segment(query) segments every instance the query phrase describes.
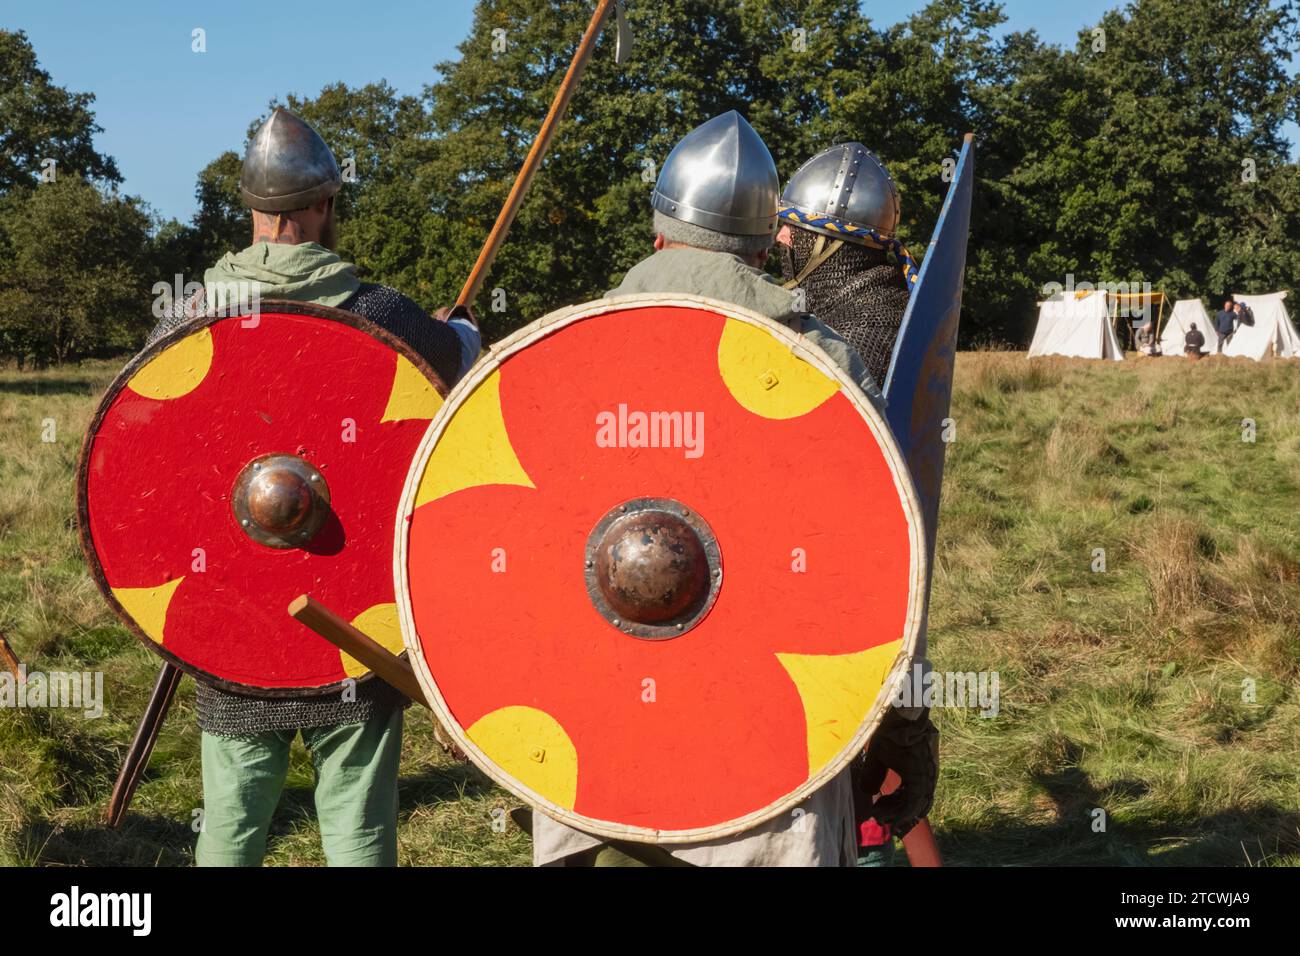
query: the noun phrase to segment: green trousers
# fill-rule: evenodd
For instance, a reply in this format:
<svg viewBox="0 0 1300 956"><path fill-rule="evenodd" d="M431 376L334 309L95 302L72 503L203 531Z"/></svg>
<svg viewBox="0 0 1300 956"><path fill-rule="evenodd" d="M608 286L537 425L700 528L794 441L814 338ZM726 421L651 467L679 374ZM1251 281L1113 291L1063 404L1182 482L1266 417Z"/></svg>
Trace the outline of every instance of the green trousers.
<svg viewBox="0 0 1300 956"><path fill-rule="evenodd" d="M301 729L316 771L315 802L324 852L329 866L395 866L397 861L397 782L402 741L403 711L398 710L358 723ZM203 733L201 745L204 809L195 858L198 866L259 866L265 856L270 823L286 782L291 745L298 731L271 731L249 737L233 738Z"/></svg>

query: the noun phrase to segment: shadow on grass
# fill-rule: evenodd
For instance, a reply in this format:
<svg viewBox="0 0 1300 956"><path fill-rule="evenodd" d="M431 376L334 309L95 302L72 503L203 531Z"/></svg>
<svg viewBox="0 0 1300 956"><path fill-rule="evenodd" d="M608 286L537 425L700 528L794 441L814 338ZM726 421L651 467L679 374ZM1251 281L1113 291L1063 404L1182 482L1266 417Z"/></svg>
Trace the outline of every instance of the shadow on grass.
<svg viewBox="0 0 1300 956"><path fill-rule="evenodd" d="M0 377L0 393L38 396L68 394L88 396L97 395L104 390L105 382L101 380L79 377L48 377L34 378L28 381L16 380L11 377Z"/></svg>
<svg viewBox="0 0 1300 956"><path fill-rule="evenodd" d="M192 864L195 836L188 822L164 816L129 814L120 827L115 829L104 826L57 826L46 820L30 821L19 830L15 838L21 858L43 866L184 866Z"/></svg>
<svg viewBox="0 0 1300 956"><path fill-rule="evenodd" d="M936 833L945 865L954 866L1112 866L1141 867L1186 866L1211 867L1268 864L1280 857L1300 853L1300 813L1271 804L1249 810L1232 808L1194 820L1172 820L1165 822L1121 822L1111 818L1104 833L1092 832L1090 818L1084 814L1071 823L995 825L977 828L946 828Z"/></svg>
<svg viewBox="0 0 1300 956"><path fill-rule="evenodd" d="M499 793L498 789L490 779L471 764L455 763L448 765L429 767L422 773L402 779L399 803L399 816L404 817L419 808L437 804L457 802L462 799L477 799Z"/></svg>
<svg viewBox="0 0 1300 956"><path fill-rule="evenodd" d="M1195 820L1158 807L1144 807L1141 802L1156 795L1145 780L1119 779L1098 787L1087 772L1076 766L1083 751L1071 741L1060 755L1066 766L1030 771L1029 778L1051 803L1055 822L1036 824L1006 820L973 828L946 827L937 835L946 864L981 866L1237 866L1257 864L1300 853L1300 811L1272 803L1249 809L1231 807ZM1093 830L1104 822L1104 833Z"/></svg>

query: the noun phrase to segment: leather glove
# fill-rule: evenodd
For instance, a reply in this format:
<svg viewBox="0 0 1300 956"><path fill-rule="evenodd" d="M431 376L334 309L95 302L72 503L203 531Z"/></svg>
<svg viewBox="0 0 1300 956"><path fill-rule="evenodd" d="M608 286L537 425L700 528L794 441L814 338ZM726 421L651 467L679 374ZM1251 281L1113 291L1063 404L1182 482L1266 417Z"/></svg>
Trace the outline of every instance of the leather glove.
<svg viewBox="0 0 1300 956"><path fill-rule="evenodd" d="M929 719L928 710L915 720L909 720L892 709L887 713L863 757L857 783L859 792L868 801L879 792L888 770L893 770L902 782L893 793L881 797L870 808L868 814L883 825L889 825L897 836L904 836L928 813L932 804L938 775L938 732Z"/></svg>

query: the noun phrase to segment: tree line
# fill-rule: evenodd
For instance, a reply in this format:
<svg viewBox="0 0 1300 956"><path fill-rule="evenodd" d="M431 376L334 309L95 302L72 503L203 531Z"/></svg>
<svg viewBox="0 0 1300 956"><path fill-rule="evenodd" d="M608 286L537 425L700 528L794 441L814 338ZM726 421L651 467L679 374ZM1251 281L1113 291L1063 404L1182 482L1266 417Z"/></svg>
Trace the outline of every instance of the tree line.
<svg viewBox="0 0 1300 956"><path fill-rule="evenodd" d="M962 322L963 343L1024 344L1037 300L1048 282L1146 282L1176 298L1293 288L1300 273L1300 165L1292 160L1283 127L1300 119L1300 75L1289 70L1300 36L1295 0L1140 0L1107 13L1070 48L1044 42L1033 30L1006 32L1001 6L991 0L937 0L899 25L876 26L853 0L661 0L628 7L636 45L627 63L613 63L611 36L601 42L477 305L489 341L560 305L597 297L650 250L649 190L672 144L703 119L732 108L747 116L771 148L784 178L813 153L838 140L858 139L879 153L900 185L903 241L923 255L964 133L976 133L976 184ZM357 263L364 278L394 285L430 309L452 300L460 289L549 105L592 5L588 0L480 0L458 60L437 64L439 79L418 94L401 94L382 81L355 88L331 84L313 98L282 101L318 128L349 172L339 200L341 254ZM120 195L116 163L94 149L93 95L58 88L21 32L0 32L0 357L39 365L138 347L152 323L153 284L196 280L223 252L247 245L250 223L237 193L243 142L231 144L197 175L197 211L189 223L162 219L140 198Z"/></svg>

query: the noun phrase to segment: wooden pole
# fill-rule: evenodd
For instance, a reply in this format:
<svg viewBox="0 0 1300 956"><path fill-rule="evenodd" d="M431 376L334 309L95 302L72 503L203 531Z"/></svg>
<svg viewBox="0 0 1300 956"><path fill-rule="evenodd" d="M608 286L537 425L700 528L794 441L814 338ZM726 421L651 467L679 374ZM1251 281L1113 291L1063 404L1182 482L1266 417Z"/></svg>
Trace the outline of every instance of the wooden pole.
<svg viewBox="0 0 1300 956"><path fill-rule="evenodd" d="M528 189L547 151L594 48L602 26L615 0L600 0L583 36L547 115L475 264L457 300L458 305L470 305L480 292L499 249L506 237Z"/></svg>
<svg viewBox="0 0 1300 956"><path fill-rule="evenodd" d="M137 786L146 768L163 724L183 675L181 671L169 663L164 663L114 786L106 815L106 822L109 827L117 828L124 819Z"/></svg>
<svg viewBox="0 0 1300 956"><path fill-rule="evenodd" d="M358 661L388 683L418 703L427 705L425 697L411 666L407 661L395 655L308 595L301 595L289 604L288 613L316 633Z"/></svg>
<svg viewBox="0 0 1300 956"><path fill-rule="evenodd" d="M21 663L13 651L4 635L0 633L0 662L3 662L4 666L12 672L16 681L22 680Z"/></svg>

